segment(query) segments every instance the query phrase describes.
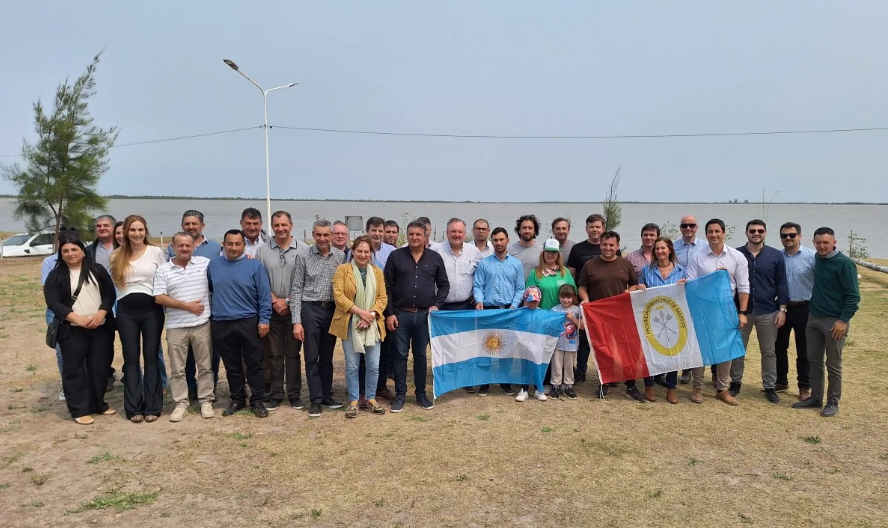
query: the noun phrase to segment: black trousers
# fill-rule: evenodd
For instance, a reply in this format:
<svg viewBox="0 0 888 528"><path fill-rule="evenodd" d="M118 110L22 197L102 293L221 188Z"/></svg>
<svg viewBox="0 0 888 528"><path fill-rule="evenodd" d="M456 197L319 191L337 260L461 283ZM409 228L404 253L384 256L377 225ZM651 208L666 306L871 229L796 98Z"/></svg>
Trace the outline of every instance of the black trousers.
<svg viewBox="0 0 888 528"><path fill-rule="evenodd" d="M141 293L128 294L119 300L116 321L123 352L124 407L127 418L137 415L161 415L163 399L157 354L164 322L164 315L162 307L154 302L154 297ZM140 358L144 365L140 372Z"/></svg>
<svg viewBox="0 0 888 528"><path fill-rule="evenodd" d="M286 384L287 397L292 404L301 398L302 377L301 358L302 343L293 336L293 327L290 314L282 316L274 312L271 317L269 333L263 340L264 351L265 371L269 373L267 382L270 386L270 399L282 401L284 396L284 385Z"/></svg>
<svg viewBox="0 0 888 528"><path fill-rule="evenodd" d="M243 319L227 321L219 321L213 320L211 325L214 349L219 353L225 367L230 390L230 398L232 403L246 404L245 383L249 383L251 394L251 404L256 404L262 401L264 380L263 369L263 353L258 332L258 315ZM246 382L244 371L246 366Z"/></svg>
<svg viewBox="0 0 888 528"><path fill-rule="evenodd" d="M108 407L104 400L105 391L108 375L113 358L113 351L108 347L111 342L108 336L114 332L108 329L107 323L93 330L72 326L68 336L58 339L63 359L62 385L68 409L73 418L104 412Z"/></svg>
<svg viewBox="0 0 888 528"><path fill-rule="evenodd" d="M778 329L775 346L777 373L777 384L788 385L788 373L789 369L788 356L790 333L793 332L795 337L797 380L799 388L810 389L809 367L806 344L806 327L808 319L808 304L802 305L791 305L787 306L786 320L784 325Z"/></svg>
<svg viewBox="0 0 888 528"><path fill-rule="evenodd" d="M332 397L333 359L333 354L337 338L328 332L333 318L334 308L326 308L303 302L301 315L304 332L304 354L306 377L309 388L309 398L312 403L321 403L325 397Z"/></svg>

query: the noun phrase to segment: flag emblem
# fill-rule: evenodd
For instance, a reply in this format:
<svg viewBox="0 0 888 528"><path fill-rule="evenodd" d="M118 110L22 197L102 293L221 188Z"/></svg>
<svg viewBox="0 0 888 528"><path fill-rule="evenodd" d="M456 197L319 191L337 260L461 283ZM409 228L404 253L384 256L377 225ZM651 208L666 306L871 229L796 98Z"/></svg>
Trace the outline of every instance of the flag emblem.
<svg viewBox="0 0 888 528"><path fill-rule="evenodd" d="M499 331L489 331L484 337L482 346L485 352L492 355L496 355L503 351L505 347L505 335Z"/></svg>
<svg viewBox="0 0 888 528"><path fill-rule="evenodd" d="M644 307L642 315L642 324L644 333L651 347L663 356L674 356L680 353L687 343L687 322L682 308L674 299L664 296L657 296L647 302Z"/></svg>

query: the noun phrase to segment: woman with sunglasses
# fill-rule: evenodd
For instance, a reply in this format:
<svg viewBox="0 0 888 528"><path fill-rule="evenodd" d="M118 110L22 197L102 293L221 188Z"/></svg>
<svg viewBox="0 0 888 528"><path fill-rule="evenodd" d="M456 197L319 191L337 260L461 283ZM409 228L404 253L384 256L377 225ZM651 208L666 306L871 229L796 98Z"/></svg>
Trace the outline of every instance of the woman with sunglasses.
<svg viewBox="0 0 888 528"><path fill-rule="evenodd" d="M124 236L121 246L111 254L111 274L118 291L117 324L123 351L124 362L123 366L124 404L127 418L134 423L156 421L162 410L162 390L157 353L164 322L164 313L153 297L153 283L155 272L166 260L161 249L151 244L146 221L142 216L130 215L124 220L123 231ZM140 357L144 363L144 376L140 370Z"/></svg>
<svg viewBox="0 0 888 528"><path fill-rule="evenodd" d="M114 327L114 318L112 310L115 298L115 290L110 276L103 267L94 263L87 252L84 245L76 235L60 237L57 264L48 276L44 288L44 295L47 306L61 322L58 329L58 342L63 360L62 385L69 411L77 424L88 425L94 423L92 414L112 415L116 413L104 401L105 387L113 356L110 336Z"/></svg>

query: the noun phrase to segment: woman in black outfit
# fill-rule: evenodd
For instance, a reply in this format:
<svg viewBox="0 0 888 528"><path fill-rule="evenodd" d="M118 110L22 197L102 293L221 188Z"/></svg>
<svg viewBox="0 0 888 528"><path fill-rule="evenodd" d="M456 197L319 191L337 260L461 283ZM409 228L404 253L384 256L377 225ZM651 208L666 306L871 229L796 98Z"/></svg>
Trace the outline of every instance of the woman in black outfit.
<svg viewBox="0 0 888 528"><path fill-rule="evenodd" d="M58 339L63 359L62 383L69 412L78 424L88 425L94 422L91 414L111 415L116 413L104 401L105 388L113 357L110 335L114 332L114 320L112 310L115 300L115 290L111 277L103 267L95 264L87 254L83 243L76 236L62 236L59 245L57 265L50 273L44 286L44 295L47 306L61 321L58 333Z"/></svg>

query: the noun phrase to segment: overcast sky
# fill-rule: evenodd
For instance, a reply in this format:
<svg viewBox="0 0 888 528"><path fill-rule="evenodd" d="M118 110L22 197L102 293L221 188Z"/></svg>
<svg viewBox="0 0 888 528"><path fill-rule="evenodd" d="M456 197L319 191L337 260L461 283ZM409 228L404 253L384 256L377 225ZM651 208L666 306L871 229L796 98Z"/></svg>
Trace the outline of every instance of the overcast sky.
<svg viewBox="0 0 888 528"><path fill-rule="evenodd" d="M90 104L97 124L120 126L119 144L262 125L261 92L221 62L228 57L265 88L297 81L299 86L269 94L269 120L272 125L399 132L540 136L627 135L851 128L888 126L888 1L641 2L95 2L15 2L6 3L0 42L0 155L19 154L22 138L33 139L32 103L38 98L50 103L57 83L80 74L96 52L107 46L98 73L98 94ZM888 131L834 134L699 138L576 140L511 140L354 135L274 129L270 131L272 195L276 198L521 201L600 201L616 168L622 163L621 199L646 201L713 201L773 198L779 201L888 201ZM115 148L99 189L103 194L265 197L264 133L258 129L181 141ZM9 182L0 181L0 193L16 192Z"/></svg>

